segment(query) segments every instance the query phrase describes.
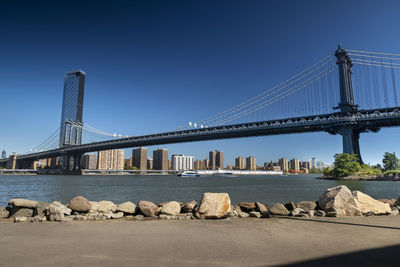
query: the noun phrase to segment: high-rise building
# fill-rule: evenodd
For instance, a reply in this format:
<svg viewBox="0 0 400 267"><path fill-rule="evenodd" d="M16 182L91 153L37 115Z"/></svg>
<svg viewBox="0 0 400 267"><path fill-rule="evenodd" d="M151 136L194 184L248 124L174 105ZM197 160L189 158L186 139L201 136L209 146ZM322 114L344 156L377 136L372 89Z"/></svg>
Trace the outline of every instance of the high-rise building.
<svg viewBox="0 0 400 267"><path fill-rule="evenodd" d="M105 170L123 170L124 168L124 150L104 150L98 152L98 162L97 160L98 165L98 169Z"/></svg>
<svg viewBox="0 0 400 267"><path fill-rule="evenodd" d="M185 156L181 154L182 155L172 155L171 160L172 164L171 169L174 170L193 170L194 168L194 157L192 156Z"/></svg>
<svg viewBox="0 0 400 267"><path fill-rule="evenodd" d="M90 154L86 154L81 157L81 167L82 169L86 169L93 170L97 168L97 158L96 154L92 154L92 153Z"/></svg>
<svg viewBox="0 0 400 267"><path fill-rule="evenodd" d="M65 145L77 145L81 144L82 138L82 128L83 124L82 121L83 107L84 93L85 73L81 70L74 70L76 71L71 71L66 74L64 80L63 99L61 119L60 132L60 136L59 147L63 147Z"/></svg>
<svg viewBox="0 0 400 267"><path fill-rule="evenodd" d="M209 154L209 164L208 168L214 170L218 168L224 168L224 155L223 151L219 151L215 150L216 151L210 151Z"/></svg>
<svg viewBox="0 0 400 267"><path fill-rule="evenodd" d="M124 159L124 169L125 167L128 168L132 167L132 158L128 158L130 159Z"/></svg>
<svg viewBox="0 0 400 267"><path fill-rule="evenodd" d="M292 158L294 159L290 160L290 164L289 169L296 171L299 171L300 169L299 160L296 159L296 158Z"/></svg>
<svg viewBox="0 0 400 267"><path fill-rule="evenodd" d="M312 158L311 168L314 169L316 169L317 165L316 167L316 158L314 158L316 157Z"/></svg>
<svg viewBox="0 0 400 267"><path fill-rule="evenodd" d="M153 151L153 169L156 170L168 170L168 149L164 149L158 148L158 149Z"/></svg>
<svg viewBox="0 0 400 267"><path fill-rule="evenodd" d="M282 158L280 159L279 160L279 164L280 166L282 171L284 172L288 172L289 170L289 163L287 159L286 158Z"/></svg>
<svg viewBox="0 0 400 267"><path fill-rule="evenodd" d="M256 170L257 166L256 165L256 158L252 156L250 156L246 158L246 169L249 170Z"/></svg>
<svg viewBox="0 0 400 267"><path fill-rule="evenodd" d="M205 165L205 161L203 160L195 160L194 163L194 169L197 170L202 170L206 169Z"/></svg>
<svg viewBox="0 0 400 267"><path fill-rule="evenodd" d="M207 158L205 159L204 160L204 169L209 169L210 168L209 159Z"/></svg>
<svg viewBox="0 0 400 267"><path fill-rule="evenodd" d="M132 150L132 160L133 166L140 170L147 170L147 158L148 160L147 152L147 148L143 147L138 148Z"/></svg>
<svg viewBox="0 0 400 267"><path fill-rule="evenodd" d="M239 170L241 170L245 169L245 162L244 158L240 157L236 157L238 158L235 158L235 168Z"/></svg>
<svg viewBox="0 0 400 267"><path fill-rule="evenodd" d="M153 159L149 157L148 156L147 163L147 168L148 170L152 170L153 168Z"/></svg>
<svg viewBox="0 0 400 267"><path fill-rule="evenodd" d="M6 152L4 149L1 154L1 158L3 159L7 157Z"/></svg>
<svg viewBox="0 0 400 267"><path fill-rule="evenodd" d="M300 164L300 169L304 169L305 171L305 169L309 170L311 167L311 165L309 161L301 161Z"/></svg>

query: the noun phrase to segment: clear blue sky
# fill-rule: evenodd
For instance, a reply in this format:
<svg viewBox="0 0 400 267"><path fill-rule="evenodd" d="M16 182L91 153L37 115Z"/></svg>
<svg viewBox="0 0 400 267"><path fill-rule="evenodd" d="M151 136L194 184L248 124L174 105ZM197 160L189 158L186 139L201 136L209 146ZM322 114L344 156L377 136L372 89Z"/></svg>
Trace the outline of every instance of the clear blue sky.
<svg viewBox="0 0 400 267"><path fill-rule="evenodd" d="M70 1L0 1L0 104L2 112L0 119L0 150L22 153L37 145L60 126L63 77L68 70L82 69L87 73L83 121L106 132L136 135L174 129L188 122L204 118L222 111L279 83L325 56L334 52L338 43L342 43L345 48L400 53L400 1L290 1ZM328 162L332 162L332 154L342 152L341 135L333 136L326 133L312 133L226 140L163 146L172 153L184 153L202 159L208 156L208 151L216 149L225 151L225 163L232 164L235 157L255 155L258 164L284 157L305 160L314 156ZM378 163L386 150L400 154L398 139L400 128L382 129L378 134L362 134L360 141L362 156L366 162Z"/></svg>

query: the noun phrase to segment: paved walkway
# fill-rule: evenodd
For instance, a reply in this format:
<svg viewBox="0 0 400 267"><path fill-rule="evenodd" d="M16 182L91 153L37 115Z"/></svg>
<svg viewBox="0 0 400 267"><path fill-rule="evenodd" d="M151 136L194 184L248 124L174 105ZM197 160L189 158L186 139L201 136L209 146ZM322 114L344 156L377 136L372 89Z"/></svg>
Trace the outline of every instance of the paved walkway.
<svg viewBox="0 0 400 267"><path fill-rule="evenodd" d="M114 221L92 222L50 223L18 223L0 222L0 266L173 266L258 266L281 265L302 262L303 265L337 265L343 263L354 266L375 264L399 266L400 236L400 216L385 216L381 217L300 219L290 218L254 219L231 219L216 221L209 220L169 221Z"/></svg>

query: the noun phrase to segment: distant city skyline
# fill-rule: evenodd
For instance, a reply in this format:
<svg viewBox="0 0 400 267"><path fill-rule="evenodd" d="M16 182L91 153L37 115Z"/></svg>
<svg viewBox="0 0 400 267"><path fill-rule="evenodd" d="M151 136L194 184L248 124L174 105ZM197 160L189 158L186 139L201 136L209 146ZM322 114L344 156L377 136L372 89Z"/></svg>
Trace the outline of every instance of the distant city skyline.
<svg viewBox="0 0 400 267"><path fill-rule="evenodd" d="M173 129L224 110L276 85L321 57L332 53L339 42L346 48L357 48L363 50L397 52L400 40L393 23L400 5L396 0L384 5L371 1L363 1L363 6L352 2L323 3L316 1L305 3L290 2L270 3L259 1L244 4L238 1L229 1L229 9L223 0L206 8L198 4L179 1L173 4L160 2L156 6L149 3L120 3L113 6L113 12L109 12L107 5L101 4L95 6L83 3L78 11L69 4L59 3L60 14L56 15L43 3L25 3L26 10L12 3L5 4L0 11L0 22L7 27L0 29L4 40L0 44L1 51L5 51L0 62L3 72L0 87L3 109L12 112L12 116L4 116L0 121L5 126L0 133L0 148L10 152L25 153L48 137L59 125L64 74L71 69L84 69L87 73L85 104L83 121L105 131L125 135L139 135ZM341 136L334 136L323 133L302 134L247 138L169 145L164 147L172 154L192 155L196 158L204 158L203 153L216 149L225 152L225 163L233 165L235 157L252 154L256 159L275 160L282 157L308 159L315 156L332 164L334 154L341 152ZM365 163L380 164L384 151L400 153L400 146L393 146L400 132L400 128L389 128L376 133L361 134L360 147ZM341 14L343 3L350 15L337 20L337 14ZM73 9L76 19L71 20L65 15ZM287 17L297 22L287 27ZM323 16L310 16L310 14L326 14ZM131 154L131 148L124 153Z"/></svg>

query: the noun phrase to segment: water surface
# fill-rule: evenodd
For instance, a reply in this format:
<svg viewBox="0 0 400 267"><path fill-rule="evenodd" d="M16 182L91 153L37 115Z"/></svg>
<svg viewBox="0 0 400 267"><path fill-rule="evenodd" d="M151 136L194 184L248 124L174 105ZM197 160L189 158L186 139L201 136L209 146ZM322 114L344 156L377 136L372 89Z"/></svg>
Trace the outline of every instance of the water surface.
<svg viewBox="0 0 400 267"><path fill-rule="evenodd" d="M164 201L174 200L181 201L200 200L203 192L228 192L233 203L244 201L257 201L268 203L309 200L316 200L327 188L343 184L347 186L352 190L359 190L368 194L375 198L396 198L400 196L400 182L396 181L335 181L314 179L317 176L307 175L281 176L255 176L221 177L212 176L206 177L181 177L168 175L162 176L115 175L93 176L31 175L0 175L0 206L5 206L10 198L24 198L41 201L49 201L59 200L66 204L73 196L82 195L93 201L108 200L118 203L128 201L137 202L141 200L148 200L156 203Z"/></svg>

